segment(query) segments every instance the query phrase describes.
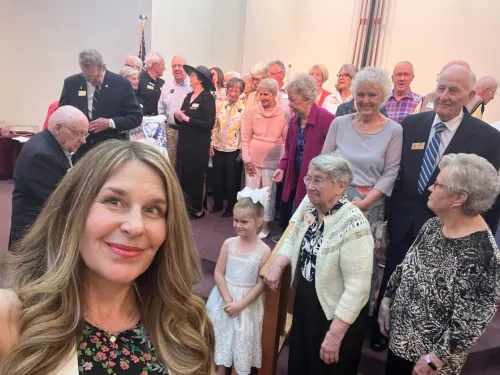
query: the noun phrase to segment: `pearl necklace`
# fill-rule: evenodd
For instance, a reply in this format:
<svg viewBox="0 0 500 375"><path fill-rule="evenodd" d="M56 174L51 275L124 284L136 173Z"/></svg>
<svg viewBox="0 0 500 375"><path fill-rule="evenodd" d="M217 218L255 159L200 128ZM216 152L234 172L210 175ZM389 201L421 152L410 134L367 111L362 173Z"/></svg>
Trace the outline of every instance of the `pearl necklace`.
<svg viewBox="0 0 500 375"><path fill-rule="evenodd" d="M88 321L95 326L100 329L104 331L109 337L109 339L111 343L115 343L117 339L117 336L126 331L130 328L130 325L136 316L136 311L137 310L133 309L132 313L129 320L128 320L123 329L116 333L117 334L112 334L108 331L98 327L99 326L95 324L95 320L89 317L88 313L83 313L87 321Z"/></svg>

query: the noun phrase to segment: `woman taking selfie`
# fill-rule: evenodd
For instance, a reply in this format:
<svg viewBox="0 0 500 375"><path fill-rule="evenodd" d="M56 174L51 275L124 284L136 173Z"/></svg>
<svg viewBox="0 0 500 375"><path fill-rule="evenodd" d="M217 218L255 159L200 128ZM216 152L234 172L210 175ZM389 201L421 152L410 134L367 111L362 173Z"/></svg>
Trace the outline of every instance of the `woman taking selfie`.
<svg viewBox="0 0 500 375"><path fill-rule="evenodd" d="M93 149L67 174L48 201L37 221L8 257L6 267L6 284L10 289L0 290L0 327L4 333L0 337L0 374L18 375L33 374L146 374L151 372L162 374L212 374L214 342L212 325L207 318L203 301L190 291L200 276L200 262L193 242L186 210L175 172L166 159L152 148L137 142L108 141Z"/></svg>

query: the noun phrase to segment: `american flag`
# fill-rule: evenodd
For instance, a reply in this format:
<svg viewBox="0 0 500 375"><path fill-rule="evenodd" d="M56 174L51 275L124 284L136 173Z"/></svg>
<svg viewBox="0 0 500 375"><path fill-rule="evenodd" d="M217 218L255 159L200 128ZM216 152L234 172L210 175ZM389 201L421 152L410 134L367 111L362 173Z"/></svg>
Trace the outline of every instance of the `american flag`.
<svg viewBox="0 0 500 375"><path fill-rule="evenodd" d="M144 26L142 26L141 29L141 38L138 57L142 60L143 66L143 71L146 71L145 59L146 53L146 46L144 30Z"/></svg>

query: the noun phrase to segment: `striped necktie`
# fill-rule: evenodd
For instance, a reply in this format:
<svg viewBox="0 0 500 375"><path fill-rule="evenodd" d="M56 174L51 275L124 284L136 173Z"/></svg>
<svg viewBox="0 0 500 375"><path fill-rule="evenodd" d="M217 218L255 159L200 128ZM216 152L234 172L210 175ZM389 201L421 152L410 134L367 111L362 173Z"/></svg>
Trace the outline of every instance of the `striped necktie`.
<svg viewBox="0 0 500 375"><path fill-rule="evenodd" d="M447 127L442 122L435 124L435 133L428 145L425 151L420 173L418 181L418 191L422 194L425 190L429 182L431 176L434 170L436 163L436 159L438 155L439 148L441 141L441 132Z"/></svg>
<svg viewBox="0 0 500 375"><path fill-rule="evenodd" d="M100 85L96 85L98 86L95 86L95 91L93 96L92 109L92 119L96 120L96 110L99 100L101 89Z"/></svg>

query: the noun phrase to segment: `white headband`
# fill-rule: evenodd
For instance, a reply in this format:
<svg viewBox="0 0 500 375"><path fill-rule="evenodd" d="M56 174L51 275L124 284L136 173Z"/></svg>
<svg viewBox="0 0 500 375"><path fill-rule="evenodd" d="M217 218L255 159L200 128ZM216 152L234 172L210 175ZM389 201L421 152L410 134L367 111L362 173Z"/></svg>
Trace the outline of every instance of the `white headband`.
<svg viewBox="0 0 500 375"><path fill-rule="evenodd" d="M242 191L238 192L237 197L238 201L244 198L250 198L254 204L261 203L264 208L267 200L268 193L267 192L268 187L253 190L248 187L245 187Z"/></svg>

